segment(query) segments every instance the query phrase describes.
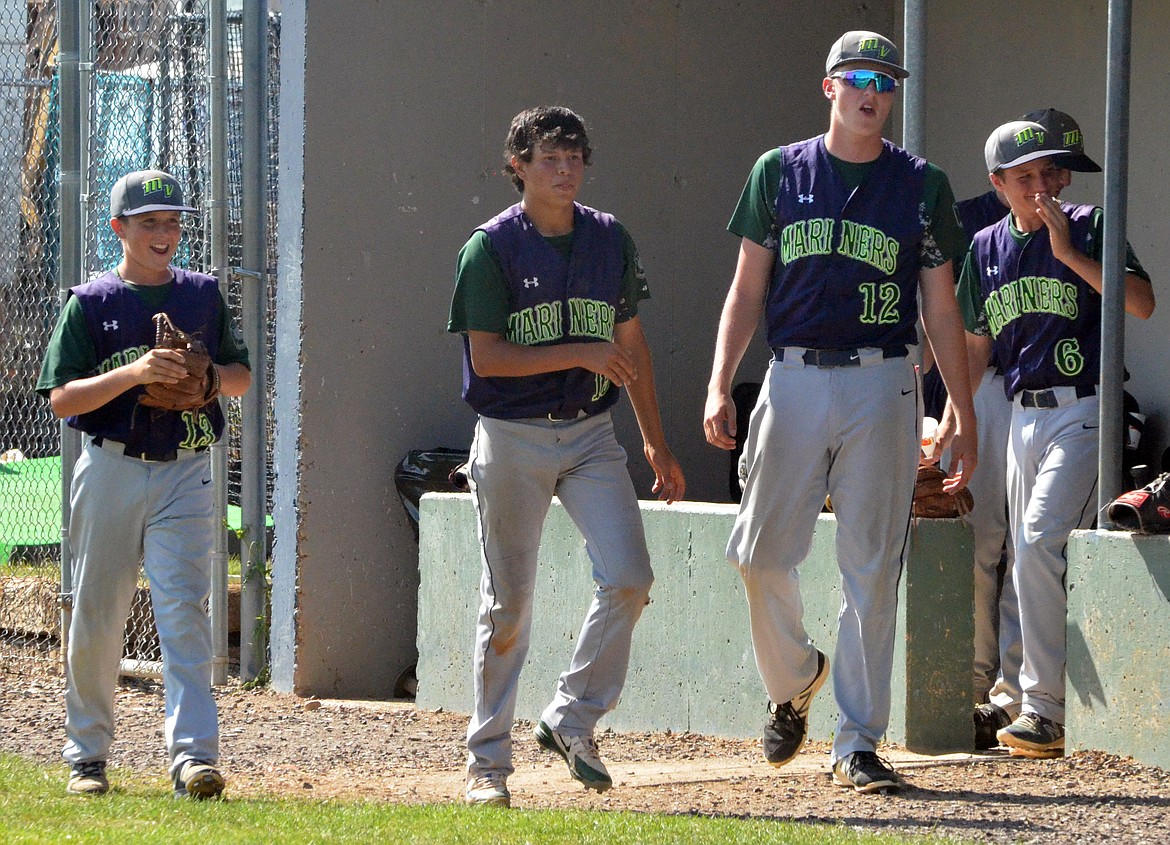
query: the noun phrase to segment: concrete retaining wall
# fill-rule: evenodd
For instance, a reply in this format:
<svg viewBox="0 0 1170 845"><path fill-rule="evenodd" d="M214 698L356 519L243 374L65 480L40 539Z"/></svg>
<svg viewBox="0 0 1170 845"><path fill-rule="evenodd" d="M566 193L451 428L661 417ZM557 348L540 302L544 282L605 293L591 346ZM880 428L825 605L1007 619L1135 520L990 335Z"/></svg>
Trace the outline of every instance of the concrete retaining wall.
<svg viewBox="0 0 1170 845"><path fill-rule="evenodd" d="M735 505L688 503L672 505L641 503L656 580L651 602L636 629L630 673L621 704L603 723L619 731L672 730L736 737L758 737L765 717L766 696L754 664L741 579L723 555L736 511ZM922 520L913 529L911 554L901 583L889 738L923 754L970 750L973 744L970 690L973 653L971 534L958 520ZM418 705L467 713L471 707L471 659L481 566L472 505L467 494L427 494L421 502L418 644ZM579 533L556 501L544 527L531 647L519 689L517 718L537 718L568 660L591 595L590 565ZM819 519L810 556L801 569L806 628L820 649L833 655L840 594L834 551L835 519L825 514ZM831 739L838 714L828 685L813 705L809 732L814 739Z"/></svg>
<svg viewBox="0 0 1170 845"><path fill-rule="evenodd" d="M1066 712L1067 750L1095 749L1136 759L1144 763L1170 769L1170 536L1139 536L1117 532L1075 532L1069 543Z"/></svg>

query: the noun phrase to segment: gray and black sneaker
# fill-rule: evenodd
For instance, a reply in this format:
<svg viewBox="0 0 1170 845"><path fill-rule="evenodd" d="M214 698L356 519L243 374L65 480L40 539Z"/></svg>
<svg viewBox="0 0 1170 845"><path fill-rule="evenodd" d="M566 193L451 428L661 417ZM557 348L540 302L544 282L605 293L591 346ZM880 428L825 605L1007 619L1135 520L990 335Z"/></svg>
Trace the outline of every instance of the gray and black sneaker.
<svg viewBox="0 0 1170 845"><path fill-rule="evenodd" d="M1011 724L1012 720L1010 716L1003 708L991 703L978 704L973 713L973 719L975 731L975 750L988 750L998 746L997 732Z"/></svg>
<svg viewBox="0 0 1170 845"><path fill-rule="evenodd" d="M212 765L203 761L193 760L185 760L174 776L174 798L181 799L206 800L220 797L225 787L225 780L222 774Z"/></svg>
<svg viewBox="0 0 1170 845"><path fill-rule="evenodd" d="M894 769L874 752L866 751L857 751L837 761L833 768L833 779L838 786L851 787L857 792L866 793L881 791L893 791L901 788L905 783Z"/></svg>
<svg viewBox="0 0 1170 845"><path fill-rule="evenodd" d="M763 729L763 747L765 759L773 766L780 767L791 761L799 752L805 741L807 730L807 722L812 700L829 676L829 662L826 656L818 650L818 662L816 674L807 687L790 701L777 705L770 702L768 707L769 717Z"/></svg>
<svg viewBox="0 0 1170 845"><path fill-rule="evenodd" d="M72 766L66 792L71 795L90 796L103 795L109 791L109 785L106 773L106 761L99 760L77 763Z"/></svg>
<svg viewBox="0 0 1170 845"><path fill-rule="evenodd" d="M1064 726L1033 712L1024 712L1015 721L997 732L999 742L1009 747L1010 755L1041 759L1064 757L1065 735Z"/></svg>
<svg viewBox="0 0 1170 845"><path fill-rule="evenodd" d="M601 759L593 735L566 735L551 729L543 720L539 720L534 729L534 737L542 747L559 755L567 764L570 775L586 787L601 793L612 787L612 779Z"/></svg>

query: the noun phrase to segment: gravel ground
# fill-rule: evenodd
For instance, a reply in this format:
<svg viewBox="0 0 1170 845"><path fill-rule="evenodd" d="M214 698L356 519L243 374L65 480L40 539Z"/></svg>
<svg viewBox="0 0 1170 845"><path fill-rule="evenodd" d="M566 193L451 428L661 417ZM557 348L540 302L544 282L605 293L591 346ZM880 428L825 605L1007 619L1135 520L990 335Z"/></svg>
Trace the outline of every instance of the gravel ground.
<svg viewBox="0 0 1170 845"><path fill-rule="evenodd" d="M757 743L690 734L605 732L598 741L618 785L601 797L569 780L562 764L535 745L528 723L518 722L514 732L516 772L510 781L515 808L571 807L826 822L868 831L931 832L978 843L1165 843L1170 840L1170 772L1099 753L1078 753L1061 760L1039 761L1010 758L1004 752L931 758L912 755L895 746L881 748L912 784L899 794L864 796L832 785L827 766L827 746L813 742L788 766L778 771L764 764ZM417 709L411 702L316 701L231 684L217 688L222 730L222 767L228 778L228 797L275 795L317 798L358 798L397 803L459 801L463 778L465 716ZM63 741L63 684L59 678L0 674L0 750L41 762L58 763ZM160 684L125 681L118 689L118 734L110 758L115 789L124 771L161 776L167 766L162 737L163 699Z"/></svg>

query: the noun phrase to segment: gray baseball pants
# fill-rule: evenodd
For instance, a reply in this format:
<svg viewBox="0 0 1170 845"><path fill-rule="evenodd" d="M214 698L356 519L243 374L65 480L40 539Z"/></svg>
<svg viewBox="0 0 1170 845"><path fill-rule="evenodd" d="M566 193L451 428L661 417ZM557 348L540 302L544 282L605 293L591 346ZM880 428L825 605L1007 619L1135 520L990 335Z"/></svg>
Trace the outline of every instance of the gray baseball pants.
<svg viewBox="0 0 1170 845"><path fill-rule="evenodd" d="M1007 453L1013 406L1005 397L1003 376L988 368L974 396L979 442L979 465L969 485L976 505L966 519L974 535L974 568L975 632L973 678L973 696L976 703L990 700L1002 707L1014 718L1019 712L1020 694L1018 678L1021 658L1019 609L1012 577L1014 550L1008 537L1007 508ZM998 568L1007 542L1006 565L1001 589Z"/></svg>
<svg viewBox="0 0 1170 845"><path fill-rule="evenodd" d="M882 358L880 352L862 354L861 366L829 368L806 366L798 353L785 352L784 361L772 361L746 437L747 479L740 509L727 549L728 561L737 566L745 585L756 664L771 701L787 702L810 683L817 666L816 651L804 627L798 568L809 552L818 514L830 494L837 521L836 544L842 591L836 652L831 662L834 692L840 713L832 751L832 763L858 750L872 751L888 727L898 584L906 548L919 445L918 381L910 358Z"/></svg>
<svg viewBox="0 0 1170 845"><path fill-rule="evenodd" d="M541 532L551 500L555 494L584 537L595 584L594 596L581 629L568 669L560 676L553 697L540 718L554 730L569 735L591 735L600 718L615 707L626 679L633 629L648 601L653 576L637 499L627 468L627 455L614 436L611 414L607 412L572 421L479 419L470 452L469 477L478 524L482 561L481 600L473 660L475 702L467 736L469 777L513 771L511 733L519 679L529 646Z"/></svg>
<svg viewBox="0 0 1170 845"><path fill-rule="evenodd" d="M218 758L217 706L211 691L212 637L206 603L210 590L210 557L213 541L213 498L208 454L180 450L180 460L163 463L146 462L120 454L120 448L108 443L98 448L89 437L75 466L71 489L70 537L73 551L73 607L66 667L66 743L63 755L70 764L107 759L114 732L114 699L127 617L142 564L151 587L151 600L162 651L165 694L165 738L172 776L187 759L215 763Z"/></svg>
<svg viewBox="0 0 1170 845"><path fill-rule="evenodd" d="M1062 404L1054 409L1023 408L1018 394L1014 402L1008 459L1008 496L1015 554L1014 581L1019 602L1022 639L1022 664L1020 673L1021 711L1032 712L1061 724L1065 722L1066 595L1066 545L1072 530L1090 527L1096 514L1099 399L1095 396L1076 399L1073 388L1054 388Z"/></svg>

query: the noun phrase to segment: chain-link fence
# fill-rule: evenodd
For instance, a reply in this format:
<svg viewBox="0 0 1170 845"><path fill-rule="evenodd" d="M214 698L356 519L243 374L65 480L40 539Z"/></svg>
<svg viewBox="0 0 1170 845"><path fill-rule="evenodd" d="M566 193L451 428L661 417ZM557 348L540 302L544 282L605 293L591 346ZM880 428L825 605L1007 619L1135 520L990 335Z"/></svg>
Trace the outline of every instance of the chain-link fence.
<svg viewBox="0 0 1170 845"><path fill-rule="evenodd" d="M0 671L46 671L57 667L60 637L61 454L59 424L34 390L43 356L59 307L61 238L58 10L78 14L73 0L0 0L0 372L0 639ZM82 42L82 183L84 276L92 276L117 264L121 248L107 223L109 190L122 172L156 167L173 173L185 187L190 204L205 209L211 182L208 0L96 0ZM242 16L237 12L227 20L228 262L238 267L242 250L240 227L241 184ZM270 138L268 266L275 266L276 143L280 18L270 15L268 123ZM127 624L126 656L130 666L156 663L159 651L144 581ZM174 263L209 272L211 214L185 215L185 238ZM239 401L228 403L228 500L239 499ZM240 297L238 276L228 273L227 302L238 318ZM269 271L267 338L272 338L275 271ZM252 349L253 357L272 352ZM270 455L272 422L268 421Z"/></svg>

